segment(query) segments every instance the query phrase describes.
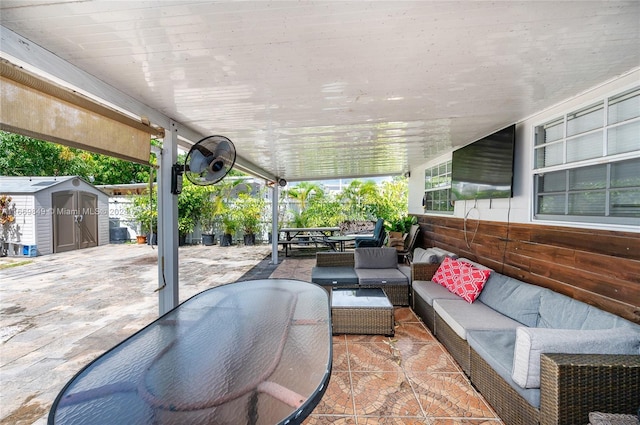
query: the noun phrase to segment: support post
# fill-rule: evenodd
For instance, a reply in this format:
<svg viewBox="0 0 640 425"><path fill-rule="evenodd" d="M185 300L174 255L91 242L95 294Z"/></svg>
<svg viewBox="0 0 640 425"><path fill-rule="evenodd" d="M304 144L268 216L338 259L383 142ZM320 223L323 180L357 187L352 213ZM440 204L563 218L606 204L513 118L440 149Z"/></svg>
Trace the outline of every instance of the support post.
<svg viewBox="0 0 640 425"><path fill-rule="evenodd" d="M176 122L171 121L169 130L165 132L165 137L163 141L162 153L159 158L158 191L158 274L159 315L163 315L178 305L179 301L178 258L178 210L177 195L171 194L172 166L177 162L178 127Z"/></svg>
<svg viewBox="0 0 640 425"><path fill-rule="evenodd" d="M278 239L279 233L278 229L279 227L278 223L279 197L279 187L277 182L275 182L272 187L272 240L272 264L277 265L278 263Z"/></svg>

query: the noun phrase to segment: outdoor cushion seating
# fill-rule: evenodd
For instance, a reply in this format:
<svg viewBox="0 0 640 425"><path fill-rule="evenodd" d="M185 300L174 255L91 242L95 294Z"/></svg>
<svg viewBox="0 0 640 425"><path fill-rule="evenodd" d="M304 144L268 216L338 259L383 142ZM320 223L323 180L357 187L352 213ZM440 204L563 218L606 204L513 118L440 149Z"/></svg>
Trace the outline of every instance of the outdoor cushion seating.
<svg viewBox="0 0 640 425"><path fill-rule="evenodd" d="M420 226L417 224L413 224L415 225L411 225L410 231L405 239L403 247L401 249L395 248L398 249L398 261L402 263L410 262L411 261L415 243L416 243L420 230Z"/></svg>
<svg viewBox="0 0 640 425"><path fill-rule="evenodd" d="M381 247L384 243L386 233L384 227L384 219L378 219L374 228L373 235L372 237L363 237L365 236L355 238L355 248L364 247Z"/></svg>
<svg viewBox="0 0 640 425"><path fill-rule="evenodd" d="M393 248L386 247L374 248L356 248L354 252L317 252L316 257L316 266L312 268L312 282L319 284L329 291L333 288L342 287L378 288L384 289L387 296L393 305L409 305L409 290L410 268L397 264L397 251Z"/></svg>
<svg viewBox="0 0 640 425"><path fill-rule="evenodd" d="M354 257L352 253L344 252L318 252L316 255L316 266L312 268L311 276L312 282L317 284L326 289L330 296L333 288L358 288L358 277L354 268Z"/></svg>
<svg viewBox="0 0 640 425"><path fill-rule="evenodd" d="M447 349L506 424L587 423L589 412L596 410L618 413L633 413L639 409L637 395L640 391L640 326L604 311L548 289L534 285L491 271L476 300L470 303L439 284L421 270L427 268L433 276L437 271L434 264L413 262L412 267L412 307ZM445 261L432 252L414 252L414 260ZM480 264L463 259L467 263L483 269Z"/></svg>

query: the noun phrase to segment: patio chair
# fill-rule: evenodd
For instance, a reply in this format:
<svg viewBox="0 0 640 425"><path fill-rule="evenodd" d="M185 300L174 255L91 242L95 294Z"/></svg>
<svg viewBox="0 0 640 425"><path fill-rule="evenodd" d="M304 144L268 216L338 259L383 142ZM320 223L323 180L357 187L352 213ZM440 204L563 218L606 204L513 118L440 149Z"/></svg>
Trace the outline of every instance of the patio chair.
<svg viewBox="0 0 640 425"><path fill-rule="evenodd" d="M408 236L405 240L405 245L403 249L398 251L398 261L401 263L410 262L412 259L412 252L418 236L421 227L417 223L411 226Z"/></svg>
<svg viewBox="0 0 640 425"><path fill-rule="evenodd" d="M356 237L355 242L355 248L364 247L381 247L384 243L385 238L386 234L384 227L384 220L380 218L377 220L372 237Z"/></svg>

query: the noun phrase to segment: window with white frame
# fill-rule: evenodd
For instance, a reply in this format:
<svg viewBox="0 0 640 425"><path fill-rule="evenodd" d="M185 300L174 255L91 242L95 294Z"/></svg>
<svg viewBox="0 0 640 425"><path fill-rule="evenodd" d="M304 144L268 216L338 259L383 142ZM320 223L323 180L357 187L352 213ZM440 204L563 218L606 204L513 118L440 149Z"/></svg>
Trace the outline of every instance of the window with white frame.
<svg viewBox="0 0 640 425"><path fill-rule="evenodd" d="M640 87L605 99L557 118L537 127L535 132L534 159L535 211L536 218L542 219L640 225Z"/></svg>
<svg viewBox="0 0 640 425"><path fill-rule="evenodd" d="M424 212L443 213L453 213L453 206L451 202L451 161L447 161L425 170L425 192L423 200Z"/></svg>

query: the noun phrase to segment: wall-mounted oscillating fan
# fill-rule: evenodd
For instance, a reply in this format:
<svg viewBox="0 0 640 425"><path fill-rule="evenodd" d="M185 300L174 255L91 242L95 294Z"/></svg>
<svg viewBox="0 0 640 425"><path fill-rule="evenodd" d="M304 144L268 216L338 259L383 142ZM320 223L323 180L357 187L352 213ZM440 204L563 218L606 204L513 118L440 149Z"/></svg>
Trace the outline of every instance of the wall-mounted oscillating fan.
<svg viewBox="0 0 640 425"><path fill-rule="evenodd" d="M182 188L181 179L181 174L184 173L189 181L197 185L209 185L217 183L225 177L232 168L235 163L236 157L236 150L234 145L227 137L216 135L205 137L192 146L186 157L184 166L176 163L173 167L173 175L171 192L175 194L179 194Z"/></svg>
<svg viewBox="0 0 640 425"><path fill-rule="evenodd" d="M192 147L187 155L185 162L185 175L191 182L197 185L210 185L218 182L224 178L232 168L235 163L236 157L236 150L234 144L227 138L223 136L215 135L203 138Z"/></svg>

